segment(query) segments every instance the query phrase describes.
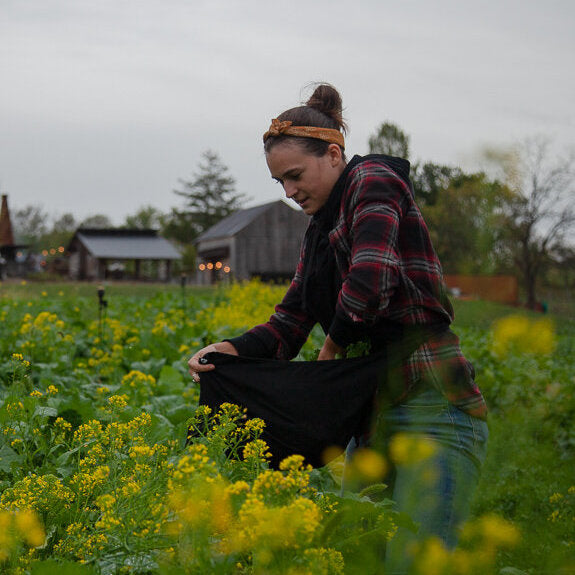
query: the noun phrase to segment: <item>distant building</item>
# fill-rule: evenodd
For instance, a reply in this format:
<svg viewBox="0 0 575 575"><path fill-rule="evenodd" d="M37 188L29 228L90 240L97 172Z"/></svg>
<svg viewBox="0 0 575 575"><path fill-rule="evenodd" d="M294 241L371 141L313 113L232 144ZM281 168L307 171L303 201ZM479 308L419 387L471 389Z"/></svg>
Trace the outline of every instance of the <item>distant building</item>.
<svg viewBox="0 0 575 575"><path fill-rule="evenodd" d="M299 257L301 242L310 219L302 211L294 209L281 200L273 202L237 211L219 222L198 237L196 241L198 261L198 273L199 283L208 284L230 276L238 280L243 280L258 277L264 280L288 280L293 276Z"/></svg>
<svg viewBox="0 0 575 575"><path fill-rule="evenodd" d="M68 246L67 252L69 256L69 275L71 279L84 280L122 279L154 279L162 281L170 281L173 263L182 257L176 248L155 230L121 229L102 229L80 228L75 233Z"/></svg>
<svg viewBox="0 0 575 575"><path fill-rule="evenodd" d="M0 217L0 280L7 276L18 276L25 275L27 271L27 267L24 261L21 261L23 256L21 251L28 246L16 243L8 205L8 198L6 194L2 194L1 198Z"/></svg>
<svg viewBox="0 0 575 575"><path fill-rule="evenodd" d="M14 246L14 237L6 193L1 195L0 221L0 248L4 256L5 250Z"/></svg>

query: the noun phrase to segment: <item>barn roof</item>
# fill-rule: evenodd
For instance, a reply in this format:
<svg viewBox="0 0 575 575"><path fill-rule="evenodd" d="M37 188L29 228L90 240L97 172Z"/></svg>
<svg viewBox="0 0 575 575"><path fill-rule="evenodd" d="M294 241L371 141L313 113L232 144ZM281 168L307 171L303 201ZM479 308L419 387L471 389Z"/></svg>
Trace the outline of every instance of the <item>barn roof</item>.
<svg viewBox="0 0 575 575"><path fill-rule="evenodd" d="M240 210L223 219L200 235L195 241L198 242L206 240L233 236L250 224L262 214L273 206L279 202L284 203L280 200Z"/></svg>
<svg viewBox="0 0 575 575"><path fill-rule="evenodd" d="M70 243L70 251L75 251L76 242L80 242L90 253L95 258L155 260L173 260L180 259L181 255L169 241L159 236L156 230L103 229L95 229L79 228Z"/></svg>

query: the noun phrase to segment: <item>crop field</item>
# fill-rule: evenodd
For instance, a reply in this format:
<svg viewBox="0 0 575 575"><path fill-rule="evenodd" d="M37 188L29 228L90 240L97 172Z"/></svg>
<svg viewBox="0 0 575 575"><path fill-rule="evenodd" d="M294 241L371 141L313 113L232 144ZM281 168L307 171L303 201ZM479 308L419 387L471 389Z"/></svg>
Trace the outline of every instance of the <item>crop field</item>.
<svg viewBox="0 0 575 575"><path fill-rule="evenodd" d="M199 390L187 372L187 360L198 347L239 333L267 319L286 288L253 282L212 289L161 285L109 285L100 293L94 284L34 284L23 282L0 284L0 573L41 575L184 574L250 574L321 575L382 573L378 555L399 526L411 523L393 510L393 502L370 497L370 493L341 493L342 458L320 469L308 468L297 454L283 461L280 471L268 468L268 448L260 437L266 422L246 419L239 407L227 404L216 414L198 405ZM472 517L461 533L461 544L454 552L445 549L432 539L409 551L415 555L415 575L523 575L575 573L575 321L569 316L542 315L481 301L455 301L455 327L489 405L490 442L487 460L473 504ZM385 462L369 451L346 471L368 481ZM299 358L310 359L323 338L314 330ZM398 451L404 459L426 457L418 446L402 445ZM191 424L202 431L186 446L186 431Z"/></svg>

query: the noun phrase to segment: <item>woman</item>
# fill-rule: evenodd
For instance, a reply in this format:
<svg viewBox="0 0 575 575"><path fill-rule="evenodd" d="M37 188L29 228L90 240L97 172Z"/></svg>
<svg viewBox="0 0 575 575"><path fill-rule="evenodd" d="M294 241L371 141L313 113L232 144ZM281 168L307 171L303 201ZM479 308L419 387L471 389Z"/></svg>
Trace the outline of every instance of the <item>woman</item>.
<svg viewBox="0 0 575 575"><path fill-rule="evenodd" d="M384 351L401 359L398 366L387 371L380 389L373 435L359 438L355 445L367 443L386 454L397 433L429 439L437 449L420 464L395 464L385 479L399 510L407 512L420 525L419 538L435 534L451 548L456 544L457 528L468 515L470 498L484 457L487 435L485 402L473 379L473 368L462 355L458 339L449 328L454 312L444 293L441 266L430 240L428 231L414 199L407 160L377 155L345 157L341 98L333 86L319 85L305 105L287 110L274 120L264 136L265 157L272 177L283 186L286 196L297 203L311 217L295 275L285 296L267 323L255 327L241 336L211 345L197 352L188 362L194 380L215 366L201 364L201 358L211 350L241 356L290 359L296 356L316 322L321 325L326 335L318 360L334 359L357 341L369 341L372 351ZM416 536L401 528L386 550L386 573L403 572L409 567L408 541Z"/></svg>

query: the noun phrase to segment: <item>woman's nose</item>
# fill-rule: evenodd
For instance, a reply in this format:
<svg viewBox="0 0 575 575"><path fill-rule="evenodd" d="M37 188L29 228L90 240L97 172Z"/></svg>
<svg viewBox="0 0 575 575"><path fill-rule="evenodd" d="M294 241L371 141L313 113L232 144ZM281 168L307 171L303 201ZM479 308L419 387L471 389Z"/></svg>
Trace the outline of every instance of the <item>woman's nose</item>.
<svg viewBox="0 0 575 575"><path fill-rule="evenodd" d="M297 192L297 188L294 184L293 182L284 182L284 190L285 194L288 199L292 198Z"/></svg>

